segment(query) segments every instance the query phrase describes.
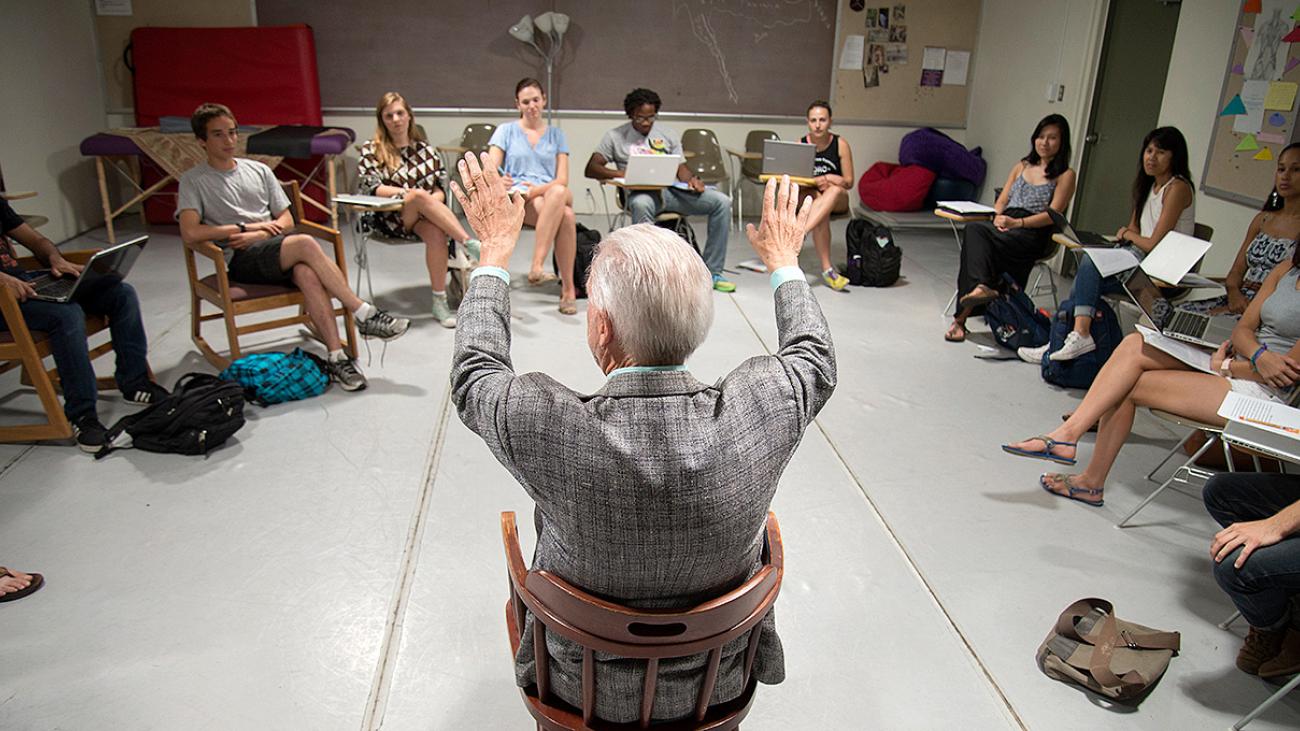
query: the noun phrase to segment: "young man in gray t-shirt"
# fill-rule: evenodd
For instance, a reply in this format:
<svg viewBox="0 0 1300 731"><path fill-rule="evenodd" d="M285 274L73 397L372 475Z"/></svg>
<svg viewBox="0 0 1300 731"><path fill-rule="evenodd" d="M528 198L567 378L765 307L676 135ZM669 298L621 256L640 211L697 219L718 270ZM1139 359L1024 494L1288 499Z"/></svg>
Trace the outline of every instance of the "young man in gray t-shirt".
<svg viewBox="0 0 1300 731"><path fill-rule="evenodd" d="M402 336L409 326L409 319L394 317L359 298L350 288L340 269L311 235L292 233L294 223L289 201L269 167L257 161L234 157L238 146L238 125L229 109L219 104L202 104L191 117L192 128L208 159L183 174L180 178L177 213L184 242L213 241L227 251L229 278L247 284L293 284L305 295L307 315L327 346L330 375L347 391L366 388L364 374L342 348L331 299L336 299L355 315L360 334L390 340Z"/></svg>
<svg viewBox="0 0 1300 731"><path fill-rule="evenodd" d="M658 191L626 190L625 208L631 215L633 223L652 223L658 214L665 211L689 215L708 215L708 233L702 256L713 277L714 288L723 292L735 291L735 285L723 277L731 213L731 200L727 195L715 189L706 188L704 183L683 163L678 169L679 185ZM679 138L671 129L655 124L661 104L660 96L648 89L636 88L625 97L624 110L631 121L606 132L588 161L585 171L586 177L602 181L621 177L632 154L682 154Z"/></svg>

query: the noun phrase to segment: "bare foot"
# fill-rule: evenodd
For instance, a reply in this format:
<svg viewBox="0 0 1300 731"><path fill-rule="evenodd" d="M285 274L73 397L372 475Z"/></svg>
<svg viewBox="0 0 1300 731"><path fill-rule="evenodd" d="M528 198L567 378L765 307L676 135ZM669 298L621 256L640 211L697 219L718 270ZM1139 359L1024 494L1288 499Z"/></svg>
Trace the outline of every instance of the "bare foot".
<svg viewBox="0 0 1300 731"><path fill-rule="evenodd" d="M1045 473L1041 479L1042 485L1049 491L1057 495L1082 502L1099 505L1104 502L1103 498L1104 486L1095 484L1082 474Z"/></svg>
<svg viewBox="0 0 1300 731"><path fill-rule="evenodd" d="M972 290L964 296L960 298L959 303L962 307L972 307L992 301L1000 296L997 291L983 284L979 284Z"/></svg>
<svg viewBox="0 0 1300 731"><path fill-rule="evenodd" d="M0 577L0 595L8 594L20 591L27 588L31 583L32 577L28 574L13 570L8 570L9 575Z"/></svg>
<svg viewBox="0 0 1300 731"><path fill-rule="evenodd" d="M949 342L962 342L966 340L968 334L963 322L954 320L944 335L944 339Z"/></svg>

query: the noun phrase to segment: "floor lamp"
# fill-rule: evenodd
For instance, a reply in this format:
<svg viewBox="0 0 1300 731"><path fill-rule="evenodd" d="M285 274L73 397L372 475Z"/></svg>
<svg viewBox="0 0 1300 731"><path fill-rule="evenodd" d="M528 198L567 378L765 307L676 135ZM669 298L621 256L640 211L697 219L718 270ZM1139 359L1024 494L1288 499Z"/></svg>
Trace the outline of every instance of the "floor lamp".
<svg viewBox="0 0 1300 731"><path fill-rule="evenodd" d="M531 46L541 56L545 63L548 124L552 124L555 108L552 102L552 88L554 65L561 53L563 37L569 26L570 18L565 14L548 11L539 15L535 18L526 14L515 24L509 28L509 34L516 39ZM546 39L546 50L539 45L536 39L537 31Z"/></svg>

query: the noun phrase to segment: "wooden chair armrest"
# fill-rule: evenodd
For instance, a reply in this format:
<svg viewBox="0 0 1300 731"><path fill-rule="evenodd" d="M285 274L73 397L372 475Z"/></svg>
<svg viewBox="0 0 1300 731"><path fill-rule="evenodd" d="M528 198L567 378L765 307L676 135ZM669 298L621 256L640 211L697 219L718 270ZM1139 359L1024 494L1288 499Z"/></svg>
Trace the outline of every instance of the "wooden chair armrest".
<svg viewBox="0 0 1300 731"><path fill-rule="evenodd" d="M779 570L783 570L783 543L778 522L774 513L769 511L766 521L766 542L763 550L765 563Z"/></svg>
<svg viewBox="0 0 1300 731"><path fill-rule="evenodd" d="M500 515L501 529L508 570L512 583L519 588L524 585L528 569L523 558L519 543L515 513L511 511L503 511Z"/></svg>
<svg viewBox="0 0 1300 731"><path fill-rule="evenodd" d="M340 236L340 232L336 230L311 221L305 220L297 223L296 227L299 232L306 233L310 235L331 238Z"/></svg>
<svg viewBox="0 0 1300 731"><path fill-rule="evenodd" d="M724 148L729 155L744 160L755 160L762 159L762 153L737 150L727 147L729 148Z"/></svg>
<svg viewBox="0 0 1300 731"><path fill-rule="evenodd" d="M204 241L195 242L182 242L185 249L206 257L214 261L224 265L224 256L221 248L211 241Z"/></svg>
<svg viewBox="0 0 1300 731"><path fill-rule="evenodd" d="M38 195L37 191L0 191L0 199L8 200L8 201L28 199Z"/></svg>

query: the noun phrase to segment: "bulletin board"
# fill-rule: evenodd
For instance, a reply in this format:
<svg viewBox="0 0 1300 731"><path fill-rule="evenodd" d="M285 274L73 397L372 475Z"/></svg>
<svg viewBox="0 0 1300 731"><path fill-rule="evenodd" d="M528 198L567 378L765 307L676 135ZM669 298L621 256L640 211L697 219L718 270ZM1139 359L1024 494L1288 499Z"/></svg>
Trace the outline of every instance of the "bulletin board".
<svg viewBox="0 0 1300 731"><path fill-rule="evenodd" d="M889 0L840 0L832 100L836 120L915 126L964 127L967 121L968 99L980 18L981 0Z"/></svg>
<svg viewBox="0 0 1300 731"><path fill-rule="evenodd" d="M1206 194L1258 208L1271 190L1277 155L1284 146L1297 139L1296 93L1300 79L1300 26L1300 0L1248 0L1243 3L1233 30L1234 36L1206 158L1202 189Z"/></svg>

